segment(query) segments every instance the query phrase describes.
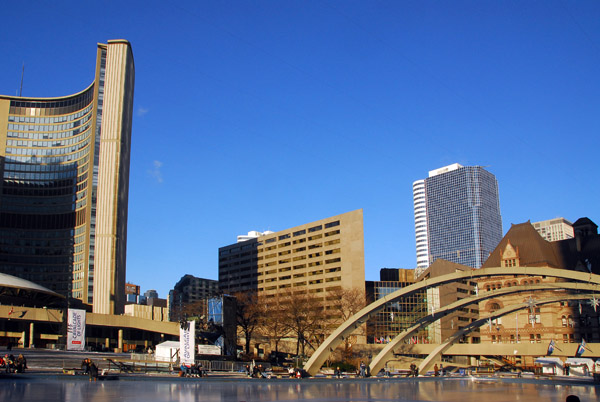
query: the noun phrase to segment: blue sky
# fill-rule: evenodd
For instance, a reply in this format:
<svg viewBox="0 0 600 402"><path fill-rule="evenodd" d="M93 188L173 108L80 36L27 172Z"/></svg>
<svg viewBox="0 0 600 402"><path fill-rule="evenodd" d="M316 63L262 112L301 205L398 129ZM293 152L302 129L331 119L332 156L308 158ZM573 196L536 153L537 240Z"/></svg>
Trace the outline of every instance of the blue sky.
<svg viewBox="0 0 600 402"><path fill-rule="evenodd" d="M0 94L16 95L25 62L23 96L61 96L79 92L93 81L96 43L125 38L132 43L136 72L130 190L127 280L158 292L162 298L185 273L217 280L217 248L235 242L236 236L252 230L280 230L360 208L364 210L365 262L366 280L377 280L380 267L412 267L416 265L411 183L427 176L429 170L455 163L486 166L498 178L504 233L512 224L561 216L573 221L585 215L599 224L600 71L600 2L596 1L249 1L126 1L64 2L25 1L2 4Z"/></svg>

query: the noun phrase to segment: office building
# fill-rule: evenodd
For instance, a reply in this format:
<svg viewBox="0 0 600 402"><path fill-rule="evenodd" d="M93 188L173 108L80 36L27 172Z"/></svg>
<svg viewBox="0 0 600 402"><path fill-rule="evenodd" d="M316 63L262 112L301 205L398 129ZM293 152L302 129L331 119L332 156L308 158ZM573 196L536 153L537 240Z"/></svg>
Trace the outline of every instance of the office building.
<svg viewBox="0 0 600 402"><path fill-rule="evenodd" d="M353 305L364 300L365 290L363 220L362 209L350 212L276 232L263 235L219 249L219 287L222 293L235 296L239 293L253 293L267 305L279 306L288 321L287 325L296 325L290 315L297 314L297 308L310 310L310 317L319 317L302 336L310 342L321 341L344 320L344 313L340 309L350 297ZM286 349L290 352L301 346L295 333L285 340L286 346L278 342L279 351ZM364 329L353 335L351 343L365 343Z"/></svg>
<svg viewBox="0 0 600 402"><path fill-rule="evenodd" d="M480 267L502 238L502 224L500 212L498 186L495 176L479 166L464 166L457 163L431 171L428 178L414 182L413 189L417 259L417 275L439 258L474 268Z"/></svg>
<svg viewBox="0 0 600 402"><path fill-rule="evenodd" d="M135 304L139 303L140 290L140 286L130 283L126 283L125 288L126 298L126 302Z"/></svg>
<svg viewBox="0 0 600 402"><path fill-rule="evenodd" d="M414 294L404 297L397 301L386 304L384 308L376 313L367 321L367 343L387 343L414 324L420 319L426 316L428 311L426 292L422 290ZM414 270L408 269L382 268L380 272L380 281L366 281L366 290L367 300L369 304L381 299L394 292L415 283ZM424 328L413 335L411 341L425 343L429 336Z"/></svg>
<svg viewBox="0 0 600 402"><path fill-rule="evenodd" d="M88 87L73 95L51 98L20 97L0 95L0 172L2 176L0 192L0 272L23 278L92 306L95 313L122 314L125 297L125 283L129 171L134 79L134 63L130 44L124 40L112 40L105 44L98 44L94 80Z"/></svg>
<svg viewBox="0 0 600 402"><path fill-rule="evenodd" d="M569 239L574 237L574 233L572 223L567 220L563 218L556 218L554 219L546 220L532 223L533 226L544 239L548 241L556 241Z"/></svg>
<svg viewBox="0 0 600 402"><path fill-rule="evenodd" d="M200 316L205 309L206 300L219 294L219 282L215 280L200 278L188 274L183 276L176 284L169 294L170 319L174 321L179 321L185 317Z"/></svg>
<svg viewBox="0 0 600 402"><path fill-rule="evenodd" d="M362 210L355 211L261 236L220 248L219 253L219 286L222 293L231 294L236 292L255 291L260 296L274 296L287 290L300 291L321 294L338 289L364 289L364 261L363 216Z"/></svg>

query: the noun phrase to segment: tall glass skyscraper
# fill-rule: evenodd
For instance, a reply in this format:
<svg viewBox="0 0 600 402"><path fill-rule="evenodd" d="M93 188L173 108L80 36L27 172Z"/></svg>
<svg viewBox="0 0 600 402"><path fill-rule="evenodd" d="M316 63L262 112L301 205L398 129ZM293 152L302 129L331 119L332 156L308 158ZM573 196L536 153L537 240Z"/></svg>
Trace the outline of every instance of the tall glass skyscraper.
<svg viewBox="0 0 600 402"><path fill-rule="evenodd" d="M413 189L417 259L417 270L422 271L438 258L476 268L480 267L502 239L502 224L500 212L498 186L495 176L480 166L466 167L456 163L430 172L428 178L413 183Z"/></svg>
<svg viewBox="0 0 600 402"><path fill-rule="evenodd" d="M98 45L95 78L91 85L77 94L53 98L32 98L0 95L0 272L23 278L93 306L93 312L107 314L122 313L125 291L125 268L131 131L134 79L134 64L130 43L124 40L115 40Z"/></svg>

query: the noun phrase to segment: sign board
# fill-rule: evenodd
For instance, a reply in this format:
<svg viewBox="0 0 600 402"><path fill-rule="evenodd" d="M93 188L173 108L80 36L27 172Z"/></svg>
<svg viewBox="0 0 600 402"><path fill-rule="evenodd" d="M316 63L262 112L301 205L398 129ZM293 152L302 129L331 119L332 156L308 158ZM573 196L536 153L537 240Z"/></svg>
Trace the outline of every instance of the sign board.
<svg viewBox="0 0 600 402"><path fill-rule="evenodd" d="M195 321L187 321L186 325L182 325L180 328L180 362L183 364L187 364L191 365L195 364Z"/></svg>
<svg viewBox="0 0 600 402"><path fill-rule="evenodd" d="M199 345L197 346L198 350L198 354L203 355L221 355L221 348L220 346L212 345Z"/></svg>
<svg viewBox="0 0 600 402"><path fill-rule="evenodd" d="M68 309L68 317L67 340L67 350L75 350L80 351L85 350L85 333L86 311L78 309Z"/></svg>

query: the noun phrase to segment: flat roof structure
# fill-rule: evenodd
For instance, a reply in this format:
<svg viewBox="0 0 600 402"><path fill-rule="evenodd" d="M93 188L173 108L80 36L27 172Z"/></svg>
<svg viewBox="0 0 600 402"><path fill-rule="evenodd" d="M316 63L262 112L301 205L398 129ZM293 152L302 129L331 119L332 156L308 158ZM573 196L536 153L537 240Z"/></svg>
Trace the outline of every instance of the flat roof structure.
<svg viewBox="0 0 600 402"><path fill-rule="evenodd" d="M65 302L65 297L42 286L18 277L0 273L0 304L5 305L25 305L37 307L45 307L62 306Z"/></svg>

